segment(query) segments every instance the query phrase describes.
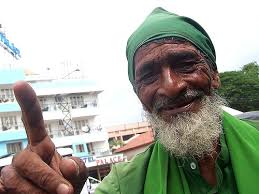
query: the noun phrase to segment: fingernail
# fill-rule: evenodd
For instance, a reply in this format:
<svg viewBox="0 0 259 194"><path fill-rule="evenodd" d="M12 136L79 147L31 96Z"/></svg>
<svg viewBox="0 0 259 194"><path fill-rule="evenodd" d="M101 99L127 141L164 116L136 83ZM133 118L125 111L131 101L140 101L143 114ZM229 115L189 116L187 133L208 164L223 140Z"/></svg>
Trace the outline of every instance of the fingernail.
<svg viewBox="0 0 259 194"><path fill-rule="evenodd" d="M68 186L65 184L60 184L57 189L57 194L70 194L70 190Z"/></svg>

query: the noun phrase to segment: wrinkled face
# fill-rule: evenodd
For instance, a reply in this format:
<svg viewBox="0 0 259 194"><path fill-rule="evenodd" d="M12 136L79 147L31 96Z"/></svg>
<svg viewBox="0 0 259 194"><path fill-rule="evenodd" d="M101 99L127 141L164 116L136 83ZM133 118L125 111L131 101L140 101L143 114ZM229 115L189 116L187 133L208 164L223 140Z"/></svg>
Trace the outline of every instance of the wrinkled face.
<svg viewBox="0 0 259 194"><path fill-rule="evenodd" d="M150 43L146 46L139 48L135 55L135 85L137 92L137 94L145 109L150 113L154 112L158 114L163 120L168 121L176 114L184 112L197 112L201 106L200 102L202 97L206 95L210 96L212 88L216 89L220 86L218 73L212 70L206 61L205 58L194 46L187 42L179 42L171 40L172 41L166 41L162 43Z"/></svg>

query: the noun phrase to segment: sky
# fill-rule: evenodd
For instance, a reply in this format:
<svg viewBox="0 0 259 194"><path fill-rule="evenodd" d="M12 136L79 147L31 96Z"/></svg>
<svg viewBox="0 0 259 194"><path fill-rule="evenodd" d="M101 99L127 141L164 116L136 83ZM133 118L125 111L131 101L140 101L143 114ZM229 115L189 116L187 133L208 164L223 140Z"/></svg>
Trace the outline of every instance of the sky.
<svg viewBox="0 0 259 194"><path fill-rule="evenodd" d="M21 66L43 72L47 68L53 69L60 64L68 61L72 64L79 64L84 67L84 71L87 78L95 80L102 85L104 91L100 96L101 120L105 126L140 121L144 118L141 106L127 78L127 62L125 53L127 40L133 31L142 23L145 18L154 8L159 6L177 14L190 17L203 26L210 36L215 47L217 56L217 64L219 72L238 70L244 65L253 61L259 62L259 27L258 23L259 13L256 1L248 0L235 1L231 0L227 1L189 0L112 0L108 1L102 0L87 1L83 0L3 0L0 5L0 23L5 28L7 37L21 52L22 57L19 62Z"/></svg>

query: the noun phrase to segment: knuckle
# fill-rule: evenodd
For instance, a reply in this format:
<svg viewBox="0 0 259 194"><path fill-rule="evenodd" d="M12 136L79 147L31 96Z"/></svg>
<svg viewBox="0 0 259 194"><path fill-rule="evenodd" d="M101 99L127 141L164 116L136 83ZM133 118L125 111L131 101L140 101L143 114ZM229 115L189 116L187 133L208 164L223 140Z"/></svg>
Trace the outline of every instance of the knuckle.
<svg viewBox="0 0 259 194"><path fill-rule="evenodd" d="M5 188L8 193L17 193L17 187L18 189L20 184L19 181L19 177L18 177L16 172L12 166L8 166L4 167L1 171L1 178L3 182Z"/></svg>
<svg viewBox="0 0 259 194"><path fill-rule="evenodd" d="M31 183L21 177L20 176L16 171L16 169L10 165L5 167L1 170L1 178L3 186L3 189L0 188L0 194L46 194L45 191L35 187L36 186L31 185Z"/></svg>
<svg viewBox="0 0 259 194"><path fill-rule="evenodd" d="M1 172L1 176L5 175L8 171L8 170L10 167L10 165L7 165L9 166L4 166L6 167L2 168Z"/></svg>
<svg viewBox="0 0 259 194"><path fill-rule="evenodd" d="M24 150L14 155L12 160L12 164L15 168L16 167L24 166L24 164L26 160L27 159L31 158L27 156L29 156L28 150L27 152L27 149Z"/></svg>
<svg viewBox="0 0 259 194"><path fill-rule="evenodd" d="M39 179L39 186L42 188L47 187L52 182L51 179L52 176L48 173L44 173L46 174L42 174L42 175Z"/></svg>
<svg viewBox="0 0 259 194"><path fill-rule="evenodd" d="M1 178L2 178L4 182L11 181L13 180L15 176L15 172L12 166L10 165L9 165L5 167L1 170Z"/></svg>

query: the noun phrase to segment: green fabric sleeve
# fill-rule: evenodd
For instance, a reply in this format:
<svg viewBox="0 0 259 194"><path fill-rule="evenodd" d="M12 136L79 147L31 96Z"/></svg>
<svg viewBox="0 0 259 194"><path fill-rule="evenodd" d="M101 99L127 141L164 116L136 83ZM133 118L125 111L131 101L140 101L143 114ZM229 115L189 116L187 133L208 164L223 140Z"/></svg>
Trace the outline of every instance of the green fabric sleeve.
<svg viewBox="0 0 259 194"><path fill-rule="evenodd" d="M95 192L95 194L143 194L144 187L145 183L147 168L150 158L151 154L153 150L154 144L150 145L145 151L141 153L136 155L132 160L125 162L114 164L111 171L108 176L106 176L97 188Z"/></svg>
<svg viewBox="0 0 259 194"><path fill-rule="evenodd" d="M116 165L113 165L111 172L106 176L98 186L95 191L94 194L119 194L121 193L119 187L119 182L117 172Z"/></svg>

